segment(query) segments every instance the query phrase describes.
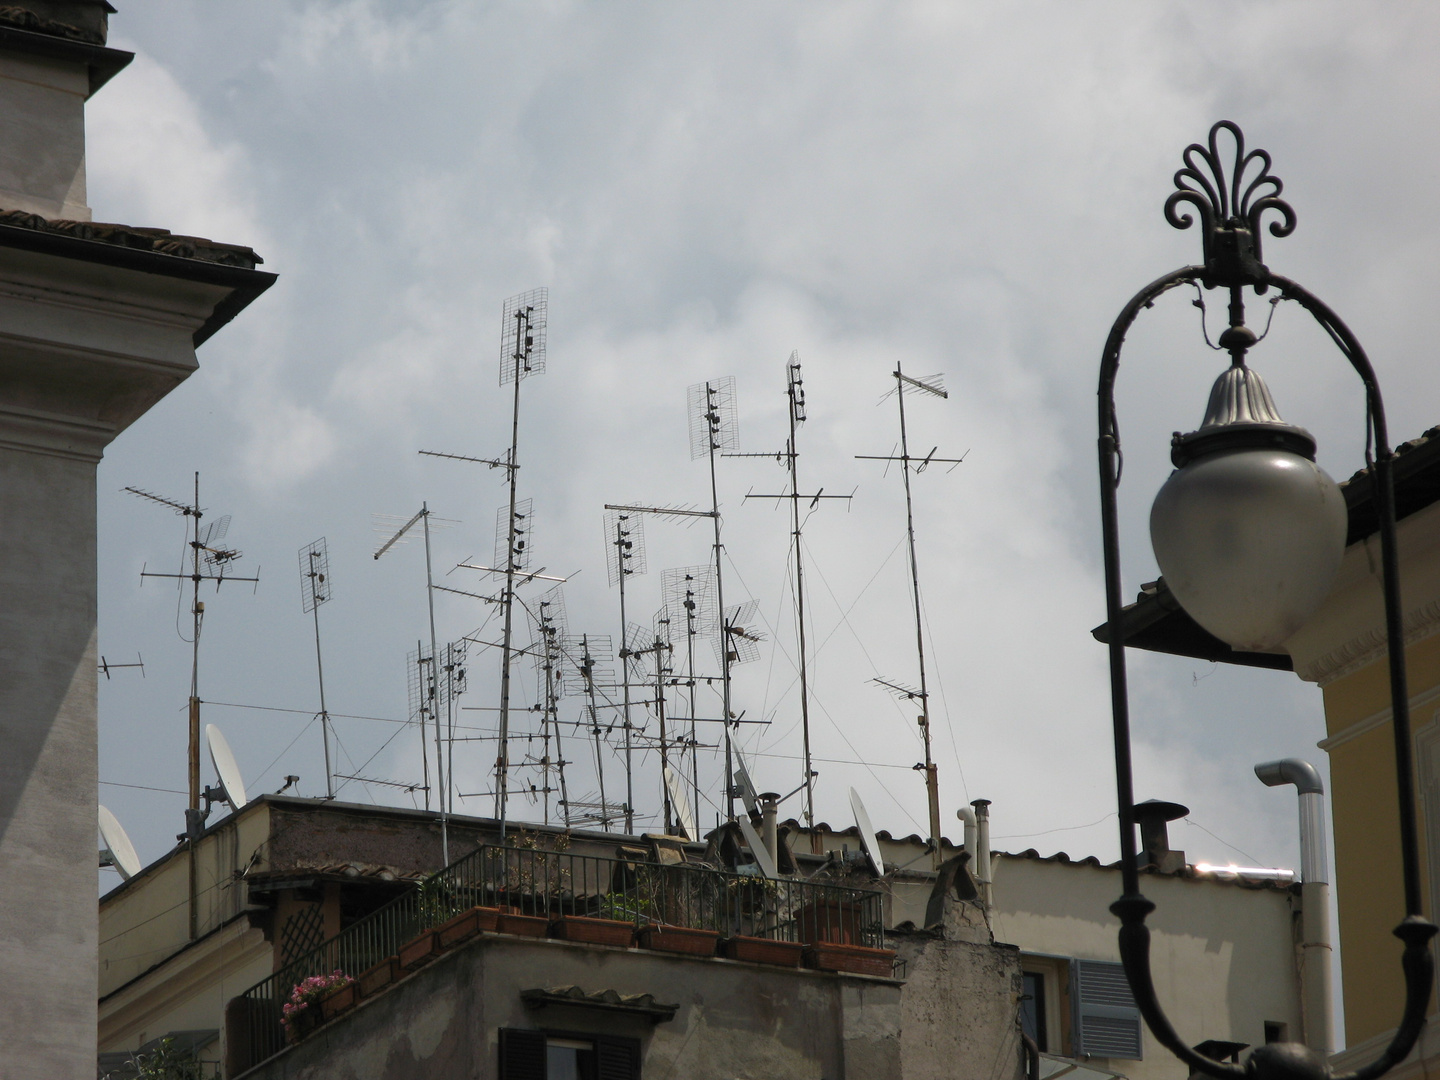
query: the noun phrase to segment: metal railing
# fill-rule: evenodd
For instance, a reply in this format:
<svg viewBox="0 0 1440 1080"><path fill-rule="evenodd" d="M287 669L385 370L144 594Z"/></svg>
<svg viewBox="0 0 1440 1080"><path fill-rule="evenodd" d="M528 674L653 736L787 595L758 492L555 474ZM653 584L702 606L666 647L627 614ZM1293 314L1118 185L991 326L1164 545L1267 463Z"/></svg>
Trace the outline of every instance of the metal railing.
<svg viewBox="0 0 1440 1080"><path fill-rule="evenodd" d="M789 879L773 879L724 871L697 864L670 864L534 849L484 845L248 989L226 1010L229 1039L243 1044L230 1050L233 1059L255 1065L283 1049L287 1039L281 1012L293 989L308 977L341 971L354 977L398 953L402 945L474 907L482 906L553 919L577 916L709 930L726 937L745 936L814 944L824 942L882 947L884 932L883 895L878 891Z"/></svg>

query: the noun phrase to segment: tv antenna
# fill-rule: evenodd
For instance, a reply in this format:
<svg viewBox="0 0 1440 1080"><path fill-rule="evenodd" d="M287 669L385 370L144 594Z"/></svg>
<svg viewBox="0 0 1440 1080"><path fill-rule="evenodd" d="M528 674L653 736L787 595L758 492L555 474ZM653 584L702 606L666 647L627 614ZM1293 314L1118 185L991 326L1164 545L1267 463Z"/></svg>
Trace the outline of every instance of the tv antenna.
<svg viewBox="0 0 1440 1080"><path fill-rule="evenodd" d="M704 457L708 459L711 493L711 505L716 606L721 612L725 611L723 584L723 551L716 476L716 459L722 452L735 450L738 438L734 376L692 385L689 389L689 429L692 460ZM725 810L727 819L734 820L734 793L731 781L733 767L729 727L733 719L729 649L721 648L722 706L725 734Z"/></svg>
<svg viewBox="0 0 1440 1080"><path fill-rule="evenodd" d="M302 593L302 610L313 615L314 623L322 734L326 781L327 799L333 800L335 796L334 781L330 751L329 717L325 697L319 617L318 608L332 598L332 583L328 561L328 545L324 536L300 548L298 554Z"/></svg>
<svg viewBox="0 0 1440 1080"><path fill-rule="evenodd" d="M613 689L613 672L610 667L612 648L610 635L594 635L565 636L562 641L562 651L568 666L562 682L566 692L584 696L588 729L593 741L599 797L598 809L586 803L586 809L597 809L597 820L603 830L608 831L611 823L610 805L606 796L604 768L604 752L609 743L602 737L609 732L603 731L599 718L598 691ZM633 813L628 803L624 809L627 815Z"/></svg>
<svg viewBox="0 0 1440 1080"><path fill-rule="evenodd" d="M234 577L226 574L226 569L242 557L241 551L220 546L228 531L231 516L225 515L202 527L203 510L199 498L199 472L194 473L194 502L188 505L139 488L128 486L123 490L168 508L194 522L187 521L187 542L191 549L191 573L158 573L142 568L141 578L152 577L175 579L181 589L185 580L192 582L192 673L188 723L188 809L198 812L202 796L200 781L200 699L198 695L198 660L200 639L205 606L199 599L199 589L202 581L215 581L217 594L224 580L250 582L258 589L259 569L254 577Z"/></svg>
<svg viewBox="0 0 1440 1080"><path fill-rule="evenodd" d="M97 671L102 672L108 681L111 677L111 672L118 669L131 668L139 668L144 679L144 670L143 659L137 651L137 663L110 663L103 654L100 658L100 662L97 666Z"/></svg>
<svg viewBox="0 0 1440 1080"><path fill-rule="evenodd" d="M695 649L697 637L720 637L714 585L714 566L707 565L667 569L662 576L662 594L672 630L683 628L686 670L684 679L674 681L685 688L690 729L691 777L695 806L699 808L700 790L698 771L697 688Z"/></svg>
<svg viewBox="0 0 1440 1080"><path fill-rule="evenodd" d="M607 551L607 566L609 585L619 589L620 620L622 634L629 634L626 613L626 580L629 576L646 573L647 565L642 515L607 508L604 523ZM628 656L628 638L623 636L620 657L622 664L621 680L625 770L626 774L625 831L628 836L634 834L633 739L629 669L625 662Z"/></svg>
<svg viewBox="0 0 1440 1080"><path fill-rule="evenodd" d="M777 495L746 494L745 500L755 498L788 500L790 504L794 561L794 597L798 643L798 671L802 728L805 805L804 816L810 834L813 853L820 854L821 837L814 829L813 779L817 775L812 766L809 708L809 679L802 533L805 517L825 500L837 499L849 502L854 494L825 494L823 487L811 494L801 494L798 480L798 429L807 419L806 402L798 350L794 350L788 360L786 394L788 401L789 436L784 449L777 453L729 453L728 457L770 457L788 469L790 483L788 492ZM807 505L802 518L802 503Z"/></svg>
<svg viewBox="0 0 1440 1080"><path fill-rule="evenodd" d="M539 597L533 608L527 605L532 620L532 652L537 673L541 720L542 755L537 763L541 774L540 792L544 800L544 822L549 824L549 796L556 790L551 783L552 770L557 774L562 818L566 827L570 827L570 813L558 714L559 699L564 692L563 653L562 645L568 629L562 586L557 584ZM551 758L550 745L552 734L555 741L555 757Z"/></svg>
<svg viewBox="0 0 1440 1080"><path fill-rule="evenodd" d="M435 625L433 572L430 535L432 524L428 504L422 502L422 507L377 549L372 557L377 561L393 547L404 541L416 524L420 524L425 547L426 588L430 636L430 658L431 674L424 691L428 704L427 712L435 721L435 746L437 802L441 827L443 865L448 865L448 819L445 794L448 790L445 779L441 729L433 706L438 682L434 673L434 660L438 653ZM424 717L427 713L419 713L422 751L422 768L425 809L430 810L430 786ZM418 678L419 657L417 649L416 673Z"/></svg>
<svg viewBox="0 0 1440 1080"><path fill-rule="evenodd" d="M909 455L905 400L907 392L949 399L939 374L916 379L905 375L898 361L893 376L897 382L893 391L898 404L900 433L900 455L855 455L859 459L901 463L904 484L909 562L919 676L919 689L905 688L897 691L918 702L921 710L918 722L923 735L924 759L933 863L937 869L942 861L938 779L932 753L931 723L923 635L923 622L916 552L911 474L923 472L932 464L948 464L951 471L964 461L964 455L958 459L936 458L937 447L922 457ZM859 798L852 793L852 804Z"/></svg>

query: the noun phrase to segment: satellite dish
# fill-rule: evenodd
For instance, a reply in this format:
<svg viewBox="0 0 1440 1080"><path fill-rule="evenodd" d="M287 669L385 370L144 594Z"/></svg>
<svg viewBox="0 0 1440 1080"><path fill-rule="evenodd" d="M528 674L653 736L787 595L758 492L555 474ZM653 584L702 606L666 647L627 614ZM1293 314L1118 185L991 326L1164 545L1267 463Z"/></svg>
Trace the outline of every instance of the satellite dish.
<svg viewBox="0 0 1440 1080"><path fill-rule="evenodd" d="M760 814L756 791L739 751L735 747L734 752L736 767L734 780L748 813L753 814Z"/></svg>
<svg viewBox="0 0 1440 1080"><path fill-rule="evenodd" d="M231 749L219 729L213 724L206 724L206 739L212 761L226 801L236 811L244 807L248 801L239 769Z"/></svg>
<svg viewBox="0 0 1440 1080"><path fill-rule="evenodd" d="M877 876L883 876L885 871L879 845L863 801L853 786L850 790L850 801L862 847L873 870Z"/></svg>
<svg viewBox="0 0 1440 1080"><path fill-rule="evenodd" d="M749 820L743 816L739 816L737 821L755 859L765 877L772 879L779 878L779 872L772 856Z"/></svg>
<svg viewBox="0 0 1440 1080"><path fill-rule="evenodd" d="M668 765L664 769L664 780L681 825L685 832L687 839L693 841L698 839L698 831L682 785Z"/></svg>
<svg viewBox="0 0 1440 1080"><path fill-rule="evenodd" d="M99 853L101 866L110 866L116 869L127 882L141 870L141 863L127 834L114 815L101 804L98 808L98 827L102 846Z"/></svg>

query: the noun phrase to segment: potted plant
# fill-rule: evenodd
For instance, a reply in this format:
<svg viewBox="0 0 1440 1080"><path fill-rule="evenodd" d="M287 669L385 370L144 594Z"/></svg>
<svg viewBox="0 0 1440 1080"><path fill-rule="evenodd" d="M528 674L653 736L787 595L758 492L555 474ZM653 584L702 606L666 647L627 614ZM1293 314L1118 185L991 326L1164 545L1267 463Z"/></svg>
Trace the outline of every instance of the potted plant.
<svg viewBox="0 0 1440 1080"><path fill-rule="evenodd" d="M281 1023L290 1042L298 1042L322 1022L321 1010L315 1007L316 1003L337 989L347 986L354 981L350 976L338 969L329 975L319 975L308 977L293 987L288 999L282 1007Z"/></svg>

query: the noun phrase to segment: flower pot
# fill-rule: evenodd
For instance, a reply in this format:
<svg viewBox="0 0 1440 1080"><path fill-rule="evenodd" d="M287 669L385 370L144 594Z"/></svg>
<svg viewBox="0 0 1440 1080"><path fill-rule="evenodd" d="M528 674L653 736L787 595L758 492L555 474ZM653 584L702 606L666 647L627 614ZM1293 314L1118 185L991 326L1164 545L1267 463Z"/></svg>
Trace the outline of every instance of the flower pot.
<svg viewBox="0 0 1440 1080"><path fill-rule="evenodd" d="M806 946L804 952L805 966L817 970L858 974L890 978L893 974L895 950L871 948L864 946L821 942Z"/></svg>
<svg viewBox="0 0 1440 1080"><path fill-rule="evenodd" d="M634 925L627 921L577 916L562 916L550 922L549 932L551 936L564 940L622 947L628 947L633 943Z"/></svg>
<svg viewBox="0 0 1440 1080"><path fill-rule="evenodd" d="M414 939L401 946L398 952L399 966L407 971L414 970L433 960L440 952L437 934L433 931L426 931Z"/></svg>
<svg viewBox="0 0 1440 1080"><path fill-rule="evenodd" d="M291 1015L285 1029L287 1041L292 1044L302 1041L317 1029L323 1021L320 1009L311 1004Z"/></svg>
<svg viewBox="0 0 1440 1080"><path fill-rule="evenodd" d="M720 954L730 959L796 968L801 966L805 947L803 943L745 936L735 936L722 940Z"/></svg>
<svg viewBox="0 0 1440 1080"><path fill-rule="evenodd" d="M391 956L363 972L357 980L358 994L363 998L370 997L402 977L403 973L397 956Z"/></svg>
<svg viewBox="0 0 1440 1080"><path fill-rule="evenodd" d="M720 936L719 931L684 927L650 924L640 928L636 934L638 942L642 947L658 951L700 956L714 956Z"/></svg>
<svg viewBox="0 0 1440 1080"><path fill-rule="evenodd" d="M542 916L525 915L502 911L497 918L497 930L501 933L530 937L542 938L548 935L549 920Z"/></svg>
<svg viewBox="0 0 1440 1080"><path fill-rule="evenodd" d="M355 1006L358 1001L358 986L352 982L334 991L318 1003L325 1020L328 1021Z"/></svg>
<svg viewBox="0 0 1440 1080"><path fill-rule="evenodd" d="M796 919L799 940L814 944L823 943L854 944L861 940L861 905L846 901L827 899L808 903L797 912Z"/></svg>

